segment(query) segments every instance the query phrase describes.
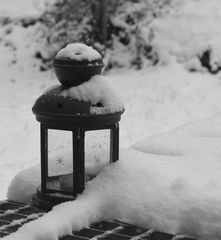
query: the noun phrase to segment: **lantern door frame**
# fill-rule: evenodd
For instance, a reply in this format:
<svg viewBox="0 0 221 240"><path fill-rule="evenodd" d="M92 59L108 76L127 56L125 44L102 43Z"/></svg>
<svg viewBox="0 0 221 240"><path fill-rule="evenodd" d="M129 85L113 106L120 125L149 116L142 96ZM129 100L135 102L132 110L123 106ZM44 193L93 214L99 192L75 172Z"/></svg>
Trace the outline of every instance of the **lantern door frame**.
<svg viewBox="0 0 221 240"><path fill-rule="evenodd" d="M119 160L119 123L116 123L108 125L103 125L94 127L84 126L72 126L74 127L58 126L60 127L51 126L41 123L40 127L41 155L41 192L44 194L59 193L71 196L75 198L79 194L83 192L85 185L85 134L87 131L106 130L104 129L110 130L110 163ZM73 191L67 191L48 189L47 186L47 182L50 177L48 175L48 130L54 130L67 131L72 132L72 146L73 160L72 158L73 166L73 182Z"/></svg>

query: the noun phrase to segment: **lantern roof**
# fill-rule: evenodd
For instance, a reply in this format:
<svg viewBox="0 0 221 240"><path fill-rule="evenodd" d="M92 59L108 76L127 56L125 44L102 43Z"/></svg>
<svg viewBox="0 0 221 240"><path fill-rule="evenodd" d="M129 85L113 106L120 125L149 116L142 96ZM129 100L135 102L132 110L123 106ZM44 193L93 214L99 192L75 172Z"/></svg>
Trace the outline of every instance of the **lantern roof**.
<svg viewBox="0 0 221 240"><path fill-rule="evenodd" d="M32 109L38 121L42 123L60 128L65 127L69 128L76 125L92 127L117 123L120 119L121 114L124 112L124 106L119 96L109 82L108 78L101 75L101 71L104 64L103 63L101 55L95 50L83 44L77 43L73 44L69 44L58 52L52 64L56 75L61 85L53 86L40 96L35 103Z"/></svg>
<svg viewBox="0 0 221 240"><path fill-rule="evenodd" d="M105 77L100 75L96 75L90 79L90 80L79 85L68 88L65 88L61 85L57 85L50 88L37 99L32 109L36 116L37 120L43 123L51 125L58 125L63 124L68 126L77 125L89 125L93 126L100 125L106 125L115 123L119 121L121 115L124 111L124 106L122 102L119 97L108 82L108 79Z"/></svg>

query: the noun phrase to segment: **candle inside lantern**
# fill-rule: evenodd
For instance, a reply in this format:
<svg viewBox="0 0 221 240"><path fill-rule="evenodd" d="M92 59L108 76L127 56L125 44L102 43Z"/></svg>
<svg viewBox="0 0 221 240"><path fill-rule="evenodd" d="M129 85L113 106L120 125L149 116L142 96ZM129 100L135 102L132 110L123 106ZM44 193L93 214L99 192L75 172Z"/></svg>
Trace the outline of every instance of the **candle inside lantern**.
<svg viewBox="0 0 221 240"><path fill-rule="evenodd" d="M59 178L60 189L63 191L65 191L69 192L73 190L73 174L71 173L69 174L61 175ZM86 182L92 179L94 177L86 174L85 175L85 180Z"/></svg>

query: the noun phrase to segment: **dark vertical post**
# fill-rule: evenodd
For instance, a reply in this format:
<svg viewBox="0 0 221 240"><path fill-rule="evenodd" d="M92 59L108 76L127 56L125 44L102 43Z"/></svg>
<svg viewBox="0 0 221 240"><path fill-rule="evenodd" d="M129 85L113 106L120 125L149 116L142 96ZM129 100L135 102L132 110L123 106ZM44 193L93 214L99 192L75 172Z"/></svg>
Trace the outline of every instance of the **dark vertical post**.
<svg viewBox="0 0 221 240"><path fill-rule="evenodd" d="M85 183L85 173L84 154L84 133L82 129L78 128L77 130L73 131L73 191L74 195L78 194L83 192Z"/></svg>
<svg viewBox="0 0 221 240"><path fill-rule="evenodd" d="M112 126L110 130L110 163L112 163L114 158L114 149L113 144L114 140L113 142L114 136L114 127Z"/></svg>
<svg viewBox="0 0 221 240"><path fill-rule="evenodd" d="M101 36L101 40L103 44L106 44L107 36L108 14L108 0L101 0L99 1L100 9L99 15L100 13L99 22Z"/></svg>
<svg viewBox="0 0 221 240"><path fill-rule="evenodd" d="M112 161L115 162L118 160L119 160L119 125L117 122L114 126L113 131L112 129L113 133L113 139L112 137L113 145L113 156Z"/></svg>
<svg viewBox="0 0 221 240"><path fill-rule="evenodd" d="M45 125L41 124L40 126L41 128L40 132L41 132L40 140L41 150L41 188L43 193L47 192L46 191L46 181L48 174L48 130Z"/></svg>
<svg viewBox="0 0 221 240"><path fill-rule="evenodd" d="M80 132L79 146L80 144L79 151L80 167L80 174L81 172L80 179L80 187L79 189L80 193L83 192L85 185L85 159L84 155L85 157L84 150L84 141L85 143L84 139L85 133L82 129Z"/></svg>

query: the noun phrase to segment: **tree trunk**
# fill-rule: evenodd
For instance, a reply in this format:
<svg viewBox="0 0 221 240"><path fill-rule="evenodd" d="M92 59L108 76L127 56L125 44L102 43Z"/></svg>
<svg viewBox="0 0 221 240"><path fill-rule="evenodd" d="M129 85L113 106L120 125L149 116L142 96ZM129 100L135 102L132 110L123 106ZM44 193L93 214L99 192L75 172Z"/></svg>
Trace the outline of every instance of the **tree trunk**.
<svg viewBox="0 0 221 240"><path fill-rule="evenodd" d="M99 25L100 31L101 37L100 35L101 42L105 45L107 39L107 35L108 31L107 32L108 26L108 0L99 0L99 9L100 7L99 16L100 14L99 19Z"/></svg>

